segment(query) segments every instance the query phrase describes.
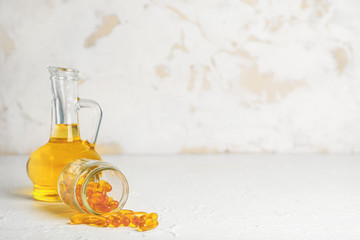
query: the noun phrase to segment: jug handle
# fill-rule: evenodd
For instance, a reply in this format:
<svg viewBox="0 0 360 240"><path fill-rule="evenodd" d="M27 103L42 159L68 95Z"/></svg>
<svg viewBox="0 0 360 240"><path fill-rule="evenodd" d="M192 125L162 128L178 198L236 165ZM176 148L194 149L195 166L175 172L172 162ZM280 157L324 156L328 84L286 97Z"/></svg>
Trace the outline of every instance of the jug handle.
<svg viewBox="0 0 360 240"><path fill-rule="evenodd" d="M88 99L78 99L78 105L80 110L86 108L91 109L95 114L95 123L93 123L93 131L92 135L88 141L92 146L95 146L102 118L102 110L99 104L96 102L92 100Z"/></svg>

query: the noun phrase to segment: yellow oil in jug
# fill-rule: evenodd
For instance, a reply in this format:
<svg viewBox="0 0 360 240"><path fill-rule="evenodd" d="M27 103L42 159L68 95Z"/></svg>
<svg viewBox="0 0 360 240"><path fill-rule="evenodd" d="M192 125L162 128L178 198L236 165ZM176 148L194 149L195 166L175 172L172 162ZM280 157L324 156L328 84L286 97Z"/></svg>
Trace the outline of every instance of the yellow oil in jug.
<svg viewBox="0 0 360 240"><path fill-rule="evenodd" d="M82 141L80 137L78 124L58 124L54 126L53 133L48 143L35 150L31 155L28 161L27 170L29 177L33 183L33 195L35 199L45 201L60 201L57 189L57 183L60 175L65 166L76 159L83 158L97 160L101 160L100 155L95 150L93 145L86 141Z"/></svg>

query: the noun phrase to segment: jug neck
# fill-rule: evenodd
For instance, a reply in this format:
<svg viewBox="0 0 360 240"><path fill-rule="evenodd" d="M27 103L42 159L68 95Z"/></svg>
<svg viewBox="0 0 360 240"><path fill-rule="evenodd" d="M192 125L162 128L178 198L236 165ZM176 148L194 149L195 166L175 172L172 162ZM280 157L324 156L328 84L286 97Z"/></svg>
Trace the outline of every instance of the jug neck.
<svg viewBox="0 0 360 240"><path fill-rule="evenodd" d="M52 129L51 138L59 140L64 139L66 142L80 140L80 137L78 123L78 97L77 90L79 77L77 76L78 71L74 69L63 68L55 67L49 67L48 69L51 75L50 77L52 89Z"/></svg>

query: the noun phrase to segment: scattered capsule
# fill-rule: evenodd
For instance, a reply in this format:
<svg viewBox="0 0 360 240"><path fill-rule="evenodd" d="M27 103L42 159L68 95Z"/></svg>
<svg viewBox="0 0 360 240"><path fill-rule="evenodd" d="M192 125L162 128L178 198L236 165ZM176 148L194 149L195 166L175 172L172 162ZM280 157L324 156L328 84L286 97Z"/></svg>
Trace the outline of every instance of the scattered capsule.
<svg viewBox="0 0 360 240"><path fill-rule="evenodd" d="M133 212L134 215L140 218L141 216L146 215L146 212Z"/></svg>
<svg viewBox="0 0 360 240"><path fill-rule="evenodd" d="M121 224L124 226L128 226L130 223L130 219L120 212L115 212L117 213L113 213L114 215L120 219L121 219Z"/></svg>
<svg viewBox="0 0 360 240"><path fill-rule="evenodd" d="M122 221L123 220L117 217L110 217L112 218L110 222L110 226L117 227L119 227L121 225Z"/></svg>
<svg viewBox="0 0 360 240"><path fill-rule="evenodd" d="M124 226L129 226L130 222L130 219L127 217L125 215L123 219L122 217L121 224Z"/></svg>
<svg viewBox="0 0 360 240"><path fill-rule="evenodd" d="M140 218L139 218L133 214L129 213L131 214L126 214L124 215L130 219L130 222L129 226L134 228L138 227L141 223L141 222Z"/></svg>
<svg viewBox="0 0 360 240"><path fill-rule="evenodd" d="M139 226L139 229L137 230L141 231L145 231L153 229L157 227L158 225L158 221L153 219L149 219L148 221L147 219L145 223L141 223Z"/></svg>
<svg viewBox="0 0 360 240"><path fill-rule="evenodd" d="M100 216L88 214L77 214L73 216L70 218L71 224L86 224L94 226L105 227L106 227L109 225L109 221L107 218Z"/></svg>
<svg viewBox="0 0 360 240"><path fill-rule="evenodd" d="M121 209L119 212L123 214L133 213L133 211L131 210Z"/></svg>
<svg viewBox="0 0 360 240"><path fill-rule="evenodd" d="M158 216L158 214L156 213L150 213L140 216L141 223L142 222L144 222L149 219L156 220L157 220Z"/></svg>

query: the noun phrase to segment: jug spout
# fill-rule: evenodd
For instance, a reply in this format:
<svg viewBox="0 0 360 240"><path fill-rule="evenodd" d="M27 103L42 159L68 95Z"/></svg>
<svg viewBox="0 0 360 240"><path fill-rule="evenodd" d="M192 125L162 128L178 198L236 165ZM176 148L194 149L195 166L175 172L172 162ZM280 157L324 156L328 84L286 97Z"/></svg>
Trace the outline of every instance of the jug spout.
<svg viewBox="0 0 360 240"><path fill-rule="evenodd" d="M78 119L77 111L78 97L77 90L79 77L78 76L78 71L74 69L57 67L49 67L48 69L51 75L50 78L52 87L53 103L53 118L56 124L78 124Z"/></svg>

